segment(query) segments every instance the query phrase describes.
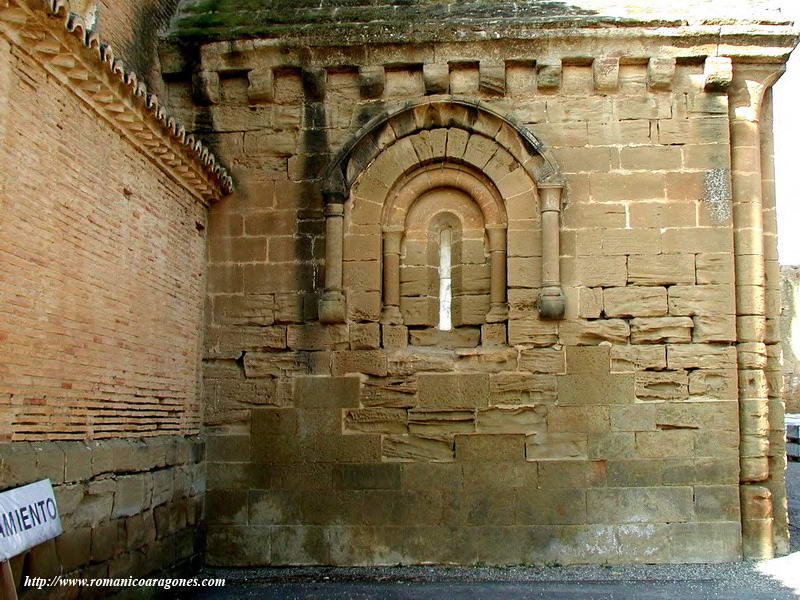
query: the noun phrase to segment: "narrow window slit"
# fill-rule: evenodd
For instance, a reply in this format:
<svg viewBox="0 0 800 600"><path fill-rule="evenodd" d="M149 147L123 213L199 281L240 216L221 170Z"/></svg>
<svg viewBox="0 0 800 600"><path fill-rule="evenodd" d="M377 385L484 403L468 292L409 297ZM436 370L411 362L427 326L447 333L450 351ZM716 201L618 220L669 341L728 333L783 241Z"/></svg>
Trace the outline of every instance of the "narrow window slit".
<svg viewBox="0 0 800 600"><path fill-rule="evenodd" d="M452 303L452 287L451 283L452 277L451 243L452 237L450 228L445 228L440 231L439 250L439 280L440 284L439 295L439 329L445 331L452 329L451 307Z"/></svg>

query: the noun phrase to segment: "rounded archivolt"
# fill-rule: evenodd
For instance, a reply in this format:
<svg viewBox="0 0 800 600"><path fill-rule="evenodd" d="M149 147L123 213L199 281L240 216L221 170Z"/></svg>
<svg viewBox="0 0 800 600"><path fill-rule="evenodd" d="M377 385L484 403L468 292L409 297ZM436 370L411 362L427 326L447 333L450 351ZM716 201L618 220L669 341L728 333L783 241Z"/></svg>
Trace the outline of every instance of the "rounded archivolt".
<svg viewBox="0 0 800 600"><path fill-rule="evenodd" d="M539 315L544 318L561 318L564 312L558 265L559 217L562 180L554 161L531 133L482 103L450 98L432 98L377 117L355 135L327 169L322 189L326 202L326 251L325 288L319 312L322 322L341 322L345 320L344 282L350 294L382 294L381 322L387 325L410 324L408 314L401 315L401 249L408 238L408 217L418 199L438 190L452 190L440 197L454 199L453 192L478 209L486 241L485 252L490 268L491 289L470 289L473 297L458 300L471 306L461 312L464 324L501 323L508 321L507 288L507 263L509 239L519 248L537 237L542 228L541 271ZM454 266L454 272L476 271L476 281L484 279L480 260ZM360 238L382 235L380 248ZM434 311L425 309L426 318L413 320L430 322ZM525 256L518 259L535 263L535 257ZM470 210L464 205L462 216Z"/></svg>
<svg viewBox="0 0 800 600"><path fill-rule="evenodd" d="M433 97L414 103L408 103L397 109L378 115L358 131L334 158L323 175L323 192L328 202L343 202L348 195L351 186L365 168L388 146L416 133L445 128L459 129L485 137L488 141L494 141L510 153L523 166L535 183L562 183L562 177L551 154L532 133L512 118L479 101L448 96L444 97Z"/></svg>

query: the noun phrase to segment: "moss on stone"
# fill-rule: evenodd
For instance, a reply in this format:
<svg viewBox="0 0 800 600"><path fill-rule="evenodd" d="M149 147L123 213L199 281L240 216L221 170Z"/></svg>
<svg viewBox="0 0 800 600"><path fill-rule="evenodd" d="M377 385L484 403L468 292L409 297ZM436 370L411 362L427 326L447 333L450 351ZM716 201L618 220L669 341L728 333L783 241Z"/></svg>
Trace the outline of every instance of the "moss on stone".
<svg viewBox="0 0 800 600"><path fill-rule="evenodd" d="M508 38L527 39L543 28L608 27L643 25L654 27L684 25L690 17L653 0L642 0L631 11L611 10L606 14L585 7L584 0L547 0L507 1L475 0L464 2L452 0L182 0L169 33L171 39L196 42L254 38L280 38L305 44L320 45L393 42L427 42ZM762 22L778 16L773 9L764 8L764 0L732 0L742 7L754 7L748 18ZM697 11L690 16L696 20L718 19L718 13Z"/></svg>

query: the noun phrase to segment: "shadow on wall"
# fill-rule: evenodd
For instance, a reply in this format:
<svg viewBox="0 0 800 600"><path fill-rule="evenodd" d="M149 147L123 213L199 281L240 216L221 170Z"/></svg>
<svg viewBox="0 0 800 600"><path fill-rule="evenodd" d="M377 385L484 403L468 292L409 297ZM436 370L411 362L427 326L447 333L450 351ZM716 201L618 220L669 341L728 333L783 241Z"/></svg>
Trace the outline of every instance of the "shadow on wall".
<svg viewBox="0 0 800 600"><path fill-rule="evenodd" d="M800 413L800 266L781 266L782 295L781 334L783 353L783 362L784 393L787 413Z"/></svg>

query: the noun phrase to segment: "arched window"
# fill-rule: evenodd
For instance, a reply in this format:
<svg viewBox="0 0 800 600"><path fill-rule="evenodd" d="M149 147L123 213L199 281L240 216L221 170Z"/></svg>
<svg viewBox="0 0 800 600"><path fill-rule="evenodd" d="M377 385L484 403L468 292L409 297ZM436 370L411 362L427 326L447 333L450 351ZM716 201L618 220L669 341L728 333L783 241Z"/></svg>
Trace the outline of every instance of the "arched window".
<svg viewBox="0 0 800 600"><path fill-rule="evenodd" d="M451 253L452 232L449 226L441 229L440 233L439 256L439 329L443 331L448 331L452 329L452 251Z"/></svg>

